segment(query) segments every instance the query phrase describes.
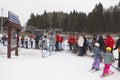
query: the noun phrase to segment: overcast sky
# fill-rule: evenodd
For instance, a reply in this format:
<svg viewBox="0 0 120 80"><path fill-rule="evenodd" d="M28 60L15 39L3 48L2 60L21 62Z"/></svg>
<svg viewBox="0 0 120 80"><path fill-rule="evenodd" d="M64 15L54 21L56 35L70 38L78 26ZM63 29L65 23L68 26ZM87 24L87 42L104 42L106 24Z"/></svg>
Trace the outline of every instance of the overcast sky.
<svg viewBox="0 0 120 80"><path fill-rule="evenodd" d="M9 16L7 15L8 11L11 11L19 16L21 23L22 27L25 24L30 17L31 13L33 13L44 14L42 13L46 10L47 12L60 11L66 12L69 13L70 11L77 10L78 12L82 11L86 13L88 13L92 11L96 4L98 4L100 2L102 3L104 8L110 8L108 7L116 5L118 4L120 0L1 0L0 3L0 9L4 8L3 9L3 16ZM2 13L1 14L1 9L0 12L0 17Z"/></svg>

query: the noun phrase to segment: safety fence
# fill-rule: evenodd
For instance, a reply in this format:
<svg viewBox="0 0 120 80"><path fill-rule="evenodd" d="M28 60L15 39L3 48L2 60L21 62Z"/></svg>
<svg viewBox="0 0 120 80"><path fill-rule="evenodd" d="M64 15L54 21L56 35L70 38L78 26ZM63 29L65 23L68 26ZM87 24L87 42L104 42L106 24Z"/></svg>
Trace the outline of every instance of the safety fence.
<svg viewBox="0 0 120 80"><path fill-rule="evenodd" d="M45 42L47 43L43 42L42 43L42 58L44 58L54 54L58 52L59 52L58 50L57 52L55 46L56 46L55 42ZM61 52L61 50L65 50L63 51L68 50L69 50L69 47L68 42L67 44L65 40L62 44L58 43L60 44L58 45Z"/></svg>

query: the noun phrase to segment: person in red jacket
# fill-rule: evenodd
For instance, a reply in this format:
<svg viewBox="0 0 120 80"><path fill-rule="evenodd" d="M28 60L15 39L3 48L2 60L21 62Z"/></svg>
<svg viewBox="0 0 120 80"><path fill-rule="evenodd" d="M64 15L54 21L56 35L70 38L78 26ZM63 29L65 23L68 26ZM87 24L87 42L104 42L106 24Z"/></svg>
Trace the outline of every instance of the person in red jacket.
<svg viewBox="0 0 120 80"><path fill-rule="evenodd" d="M31 48L33 48L34 36L35 35L31 34L30 37Z"/></svg>
<svg viewBox="0 0 120 80"><path fill-rule="evenodd" d="M107 38L105 40L105 47L109 47L113 50L114 43L114 39L109 35L107 35ZM111 50L111 52L112 52L112 51Z"/></svg>
<svg viewBox="0 0 120 80"><path fill-rule="evenodd" d="M73 52L72 50L73 53L77 52L77 39L75 34L73 34Z"/></svg>
<svg viewBox="0 0 120 80"><path fill-rule="evenodd" d="M55 41L55 45L56 51L60 51L59 47L60 37L58 33L57 33L55 37L56 43Z"/></svg>
<svg viewBox="0 0 120 80"><path fill-rule="evenodd" d="M60 50L63 50L62 45L63 39L63 35L60 35L59 40L60 46Z"/></svg>
<svg viewBox="0 0 120 80"><path fill-rule="evenodd" d="M69 35L68 40L70 51L72 50L73 42L73 36L71 35Z"/></svg>

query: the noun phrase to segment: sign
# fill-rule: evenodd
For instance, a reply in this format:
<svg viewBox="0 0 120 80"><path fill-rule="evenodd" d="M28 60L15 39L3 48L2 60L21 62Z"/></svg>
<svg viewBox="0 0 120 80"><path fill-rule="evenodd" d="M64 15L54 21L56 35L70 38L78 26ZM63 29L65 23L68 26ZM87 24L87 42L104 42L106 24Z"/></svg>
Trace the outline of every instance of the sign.
<svg viewBox="0 0 120 80"><path fill-rule="evenodd" d="M19 18L20 17L15 14L9 11L8 14L8 21L18 24L20 24Z"/></svg>

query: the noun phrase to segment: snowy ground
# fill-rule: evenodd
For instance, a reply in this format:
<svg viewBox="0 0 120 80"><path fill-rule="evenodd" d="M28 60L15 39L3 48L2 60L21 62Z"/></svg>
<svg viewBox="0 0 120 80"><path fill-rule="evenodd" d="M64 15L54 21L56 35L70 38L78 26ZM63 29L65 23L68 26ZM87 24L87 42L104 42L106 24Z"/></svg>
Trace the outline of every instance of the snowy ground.
<svg viewBox="0 0 120 80"><path fill-rule="evenodd" d="M102 74L102 70L99 71L94 73L89 72L89 71L91 67L92 61L93 63L93 58L89 57L88 56L80 57L76 55L71 53L72 52L66 51L56 52L56 53L48 57L44 58L42 58L42 52L41 50L29 49L19 49L19 55L18 57L14 56L14 52L12 52L12 58L10 59L5 58L7 57L6 52L7 54L7 48L0 45L0 80L116 80L120 80L119 73L120 75L120 72L119 72L112 67L110 68L116 73L112 75L104 78L102 79L100 77L101 72ZM117 51L114 51L115 56L117 57ZM103 66L102 62L100 67L103 69L104 64Z"/></svg>

